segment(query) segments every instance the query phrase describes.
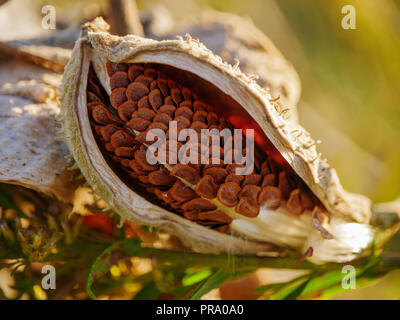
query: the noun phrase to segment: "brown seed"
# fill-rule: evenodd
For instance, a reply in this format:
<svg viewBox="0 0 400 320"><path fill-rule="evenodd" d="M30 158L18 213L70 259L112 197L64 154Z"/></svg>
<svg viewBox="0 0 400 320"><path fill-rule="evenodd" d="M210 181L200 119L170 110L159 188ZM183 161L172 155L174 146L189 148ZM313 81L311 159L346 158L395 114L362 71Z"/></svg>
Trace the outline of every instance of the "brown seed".
<svg viewBox="0 0 400 320"><path fill-rule="evenodd" d="M250 175L246 175L242 184L243 187L247 185L260 185L261 179L261 175L257 174L248 174Z"/></svg>
<svg viewBox="0 0 400 320"><path fill-rule="evenodd" d="M167 96L164 100L165 105L169 105L176 106L174 102L171 97L172 96Z"/></svg>
<svg viewBox="0 0 400 320"><path fill-rule="evenodd" d="M165 132L167 132L168 128L168 126L163 123L159 122L154 122L150 124L147 129L149 130L154 129L160 129Z"/></svg>
<svg viewBox="0 0 400 320"><path fill-rule="evenodd" d="M199 212L198 217L198 219L203 220L207 220L216 222L221 223L230 223L232 222L232 218L231 218L221 210L214 210L210 211L207 211Z"/></svg>
<svg viewBox="0 0 400 320"><path fill-rule="evenodd" d="M157 89L155 89L151 91L149 95L149 102L152 107L156 112L163 103L163 99L161 95L161 92Z"/></svg>
<svg viewBox="0 0 400 320"><path fill-rule="evenodd" d="M222 233L228 233L230 229L229 225L227 224L225 225L223 225L216 228L216 230Z"/></svg>
<svg viewBox="0 0 400 320"><path fill-rule="evenodd" d="M193 220L197 220L198 218L198 212L196 211L187 211L183 213L183 214L186 219Z"/></svg>
<svg viewBox="0 0 400 320"><path fill-rule="evenodd" d="M125 121L129 121L131 119L133 112L137 110L137 103L133 101L127 101L118 106L118 114L121 119Z"/></svg>
<svg viewBox="0 0 400 320"><path fill-rule="evenodd" d="M147 128L151 123L150 121L140 118L134 118L128 122L127 125L130 128L134 130L141 131L139 132L146 130Z"/></svg>
<svg viewBox="0 0 400 320"><path fill-rule="evenodd" d="M115 148L122 147L132 147L135 143L134 139L130 134L123 130L119 130L112 134L112 136L110 137L110 141L111 145Z"/></svg>
<svg viewBox="0 0 400 320"><path fill-rule="evenodd" d="M130 84L126 90L126 95L129 100L137 101L138 100L149 93L149 91L148 87L141 83L135 82L134 82Z"/></svg>
<svg viewBox="0 0 400 320"><path fill-rule="evenodd" d="M205 111L206 109L206 105L201 101L198 100L193 103L193 109L195 112L198 111Z"/></svg>
<svg viewBox="0 0 400 320"><path fill-rule="evenodd" d="M304 210L301 203L300 190L301 189L294 189L290 194L290 196L286 204L286 208L288 212L297 216L302 214Z"/></svg>
<svg viewBox="0 0 400 320"><path fill-rule="evenodd" d="M190 109L191 111L193 107L192 106L192 101L190 100L185 100L179 104L179 107L185 107Z"/></svg>
<svg viewBox="0 0 400 320"><path fill-rule="evenodd" d="M149 180L148 176L142 175L144 176L138 176L137 179L144 184L149 184Z"/></svg>
<svg viewBox="0 0 400 320"><path fill-rule="evenodd" d="M244 176L234 174L230 174L226 177L225 182L234 182L238 184L239 186L244 179Z"/></svg>
<svg viewBox="0 0 400 320"><path fill-rule="evenodd" d="M110 124L103 127L99 127L100 133L102 137L103 137L106 142L110 141L111 136L117 131L121 128L113 124Z"/></svg>
<svg viewBox="0 0 400 320"><path fill-rule="evenodd" d="M154 80L150 77L143 75L138 76L135 80L134 83L138 83L142 84L148 88L150 87L150 85L153 81Z"/></svg>
<svg viewBox="0 0 400 320"><path fill-rule="evenodd" d="M168 85L168 81L165 79L158 79L157 81L157 85L160 90L165 98L166 97L170 94L170 91Z"/></svg>
<svg viewBox="0 0 400 320"><path fill-rule="evenodd" d="M214 181L217 185L219 185L223 183L225 179L228 174L226 170L222 168L211 167L203 170L203 175L209 175L213 177Z"/></svg>
<svg viewBox="0 0 400 320"><path fill-rule="evenodd" d="M121 122L117 117L113 116L109 110L108 111L106 107L99 105L93 108L92 115L94 121L100 124L122 124L122 120Z"/></svg>
<svg viewBox="0 0 400 320"><path fill-rule="evenodd" d="M110 144L112 143L106 143L105 146L106 150L110 152L114 152L115 148Z"/></svg>
<svg viewBox="0 0 400 320"><path fill-rule="evenodd" d="M153 80L150 84L150 91L157 89L158 89L157 85L157 81L155 80Z"/></svg>
<svg viewBox="0 0 400 320"><path fill-rule="evenodd" d="M113 74L110 79L110 86L113 91L116 88L126 88L129 84L130 82L128 76L126 72L118 71Z"/></svg>
<svg viewBox="0 0 400 320"><path fill-rule="evenodd" d="M247 197L242 197L239 201L235 209L236 212L248 217L252 218L257 216L259 212L259 206L256 201L252 199Z"/></svg>
<svg viewBox="0 0 400 320"><path fill-rule="evenodd" d="M207 129L208 127L205 123L198 121L193 121L193 122L190 126L190 128L195 130L196 132L201 133L201 129Z"/></svg>
<svg viewBox="0 0 400 320"><path fill-rule="evenodd" d="M207 121L209 126L213 125L217 125L219 121L218 120L218 116L215 112L211 112L209 113L208 113L207 117Z"/></svg>
<svg viewBox="0 0 400 320"><path fill-rule="evenodd" d="M177 88L171 88L170 93L171 91L171 97L173 101L176 104L174 105L178 105L183 101L181 93L179 89Z"/></svg>
<svg viewBox="0 0 400 320"><path fill-rule="evenodd" d="M153 120L155 122L160 122L167 126L169 125L169 122L173 120L171 116L170 116L166 113L160 113L156 115Z"/></svg>
<svg viewBox="0 0 400 320"><path fill-rule="evenodd" d="M145 175L146 173L143 169L136 161L137 160L132 159L129 163L130 168L135 172L133 173L135 173L139 175Z"/></svg>
<svg viewBox="0 0 400 320"><path fill-rule="evenodd" d="M220 202L228 207L233 207L238 203L239 199L238 200L238 195L241 190L239 185L234 182L229 182L222 184L219 188L217 196Z"/></svg>
<svg viewBox="0 0 400 320"><path fill-rule="evenodd" d="M139 76L143 74L144 70L144 68L143 67L139 65L134 64L130 66L128 70L128 75L129 79L131 82L135 81L135 79Z"/></svg>
<svg viewBox="0 0 400 320"><path fill-rule="evenodd" d="M193 121L199 121L205 123L207 123L207 119L208 113L204 111L198 110L200 111L196 111L193 116Z"/></svg>
<svg viewBox="0 0 400 320"><path fill-rule="evenodd" d="M217 208L216 206L209 201L205 199L200 198L196 198L196 199L191 200L182 205L182 209L186 211L193 210L213 210Z"/></svg>
<svg viewBox="0 0 400 320"><path fill-rule="evenodd" d="M96 101L91 101L93 102L88 102L87 105L89 114L91 115L92 112L94 108L95 107L99 105L105 107L106 107L102 102Z"/></svg>
<svg viewBox="0 0 400 320"><path fill-rule="evenodd" d="M184 179L187 182L191 184L195 184L199 181L200 177L200 175L198 171L192 167L186 164L177 164L172 168L171 173L171 175Z"/></svg>
<svg viewBox="0 0 400 320"><path fill-rule="evenodd" d="M148 96L143 96L145 97L140 98L137 103L139 109L140 108L151 108L151 106L148 99Z"/></svg>
<svg viewBox="0 0 400 320"><path fill-rule="evenodd" d="M158 169L159 168L159 164L150 164L147 159L146 152L146 150L140 149L142 150L137 150L135 153L135 159L136 161L144 170L149 171L153 171Z"/></svg>
<svg viewBox="0 0 400 320"><path fill-rule="evenodd" d="M184 107L180 106L180 107L176 109L175 114L176 117L182 116L188 119L189 120L191 120L193 115L193 111L188 107Z"/></svg>
<svg viewBox="0 0 400 320"><path fill-rule="evenodd" d="M112 106L116 109L121 105L127 100L126 93L126 89L124 88L115 88L111 93L110 98L110 102Z"/></svg>
<svg viewBox="0 0 400 320"><path fill-rule="evenodd" d="M155 116L155 112L153 110L146 108L140 108L132 114L132 119L139 118L146 120L151 122L152 121L154 116Z"/></svg>
<svg viewBox="0 0 400 320"><path fill-rule="evenodd" d="M181 204L182 200L181 202L177 201L173 201L175 202L172 202L169 204L171 208L175 210L179 210L180 212Z"/></svg>
<svg viewBox="0 0 400 320"><path fill-rule="evenodd" d="M258 201L258 196L261 191L261 187L253 185L246 185L241 191L239 194L239 198L245 197L249 197L250 198L256 202Z"/></svg>
<svg viewBox="0 0 400 320"><path fill-rule="evenodd" d="M101 130L102 126L94 124L93 122L92 125L93 126L94 126L95 131L98 136L101 136ZM101 137L100 140L102 139Z"/></svg>
<svg viewBox="0 0 400 320"><path fill-rule="evenodd" d="M177 122L177 127L182 129L187 128L189 127L191 123L190 124L190 120L186 119L188 118L181 116L177 116L179 117L175 117L174 120L175 121Z"/></svg>
<svg viewBox="0 0 400 320"><path fill-rule="evenodd" d="M149 143L146 139L146 138L148 131L146 130L147 131L140 132L140 133L136 135L135 140L138 144Z"/></svg>
<svg viewBox="0 0 400 320"><path fill-rule="evenodd" d="M166 114L172 118L173 118L176 110L176 107L175 107L171 105L163 105L158 109L158 113L161 114Z"/></svg>
<svg viewBox="0 0 400 320"><path fill-rule="evenodd" d="M264 176L261 186L263 187L266 186L276 186L276 177L275 175L271 173Z"/></svg>
<svg viewBox="0 0 400 320"><path fill-rule="evenodd" d="M159 169L161 170L154 171L149 174L149 182L154 185L159 186L165 186L172 185L176 180L174 177L170 176L168 171L164 169Z"/></svg>
<svg viewBox="0 0 400 320"><path fill-rule="evenodd" d="M190 200L196 197L196 195L192 189L187 186L182 182L178 179L170 190L169 189L168 195L173 199L180 202L185 202Z"/></svg>
<svg viewBox="0 0 400 320"><path fill-rule="evenodd" d="M274 210L278 209L280 207L282 196L281 190L279 188L272 186L265 186L267 187L263 187L258 197L258 201L259 205L264 206L269 209Z"/></svg>
<svg viewBox="0 0 400 320"><path fill-rule="evenodd" d="M119 162L121 163L123 167L128 168L130 168L129 164L131 159L124 159Z"/></svg>
<svg viewBox="0 0 400 320"><path fill-rule="evenodd" d="M120 147L115 149L115 153L118 157L122 157L131 158L134 156L135 149L131 147Z"/></svg>
<svg viewBox="0 0 400 320"><path fill-rule="evenodd" d="M213 177L205 175L207 176L202 177L195 187L195 190L198 195L207 199L212 199L216 197L217 195L218 190L218 186L214 183Z"/></svg>

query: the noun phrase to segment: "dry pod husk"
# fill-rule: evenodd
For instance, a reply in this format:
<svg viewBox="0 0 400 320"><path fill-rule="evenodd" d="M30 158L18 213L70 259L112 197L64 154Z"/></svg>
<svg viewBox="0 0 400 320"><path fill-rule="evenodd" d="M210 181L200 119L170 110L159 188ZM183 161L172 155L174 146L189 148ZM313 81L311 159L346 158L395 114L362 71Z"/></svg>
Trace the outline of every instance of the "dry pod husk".
<svg viewBox="0 0 400 320"><path fill-rule="evenodd" d="M309 247L315 249L311 260L318 262L351 260L372 241L373 232L367 224L370 217L370 201L362 196L346 193L342 188L335 172L317 152L315 142L301 126L285 119L283 110L270 102L271 96L253 80L215 55L197 40L191 38L165 41L158 41L132 36L120 37L109 35L107 23L99 19L85 25L64 73L61 98L64 135L72 154L86 179L95 190L122 218L157 227L177 236L187 245L200 252L216 252L226 251L243 254L277 254L284 247L310 253ZM235 165L222 163L218 165L173 163L169 161L153 164L145 154L152 142L145 138L149 129L157 128L164 132L168 131L171 120L175 120L179 131L188 128L199 129L254 129L255 150L250 171L237 173ZM243 154L248 150L235 146L233 153Z"/></svg>
<svg viewBox="0 0 400 320"><path fill-rule="evenodd" d="M0 49L0 182L20 185L26 187L67 202L72 201L75 188L78 183L76 177L78 172L69 170L72 162L65 158L69 153L65 144L58 139L57 132L58 126L55 118L59 114L58 95L58 88L61 82L61 74L32 64L26 60L13 58L3 52L3 44Z"/></svg>

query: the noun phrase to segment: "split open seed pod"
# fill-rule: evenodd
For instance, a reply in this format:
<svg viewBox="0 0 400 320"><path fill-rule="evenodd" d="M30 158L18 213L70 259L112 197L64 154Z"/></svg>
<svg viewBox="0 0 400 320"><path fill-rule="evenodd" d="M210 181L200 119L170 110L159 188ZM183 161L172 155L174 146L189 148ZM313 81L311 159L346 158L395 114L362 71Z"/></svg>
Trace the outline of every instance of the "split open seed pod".
<svg viewBox="0 0 400 320"><path fill-rule="evenodd" d="M373 232L367 223L370 217L370 201L362 196L350 194L344 191L335 172L317 152L316 143L302 127L286 120L285 110L274 104L267 92L238 68L225 63L198 41L191 38L165 41L156 41L135 36L116 37L107 33L108 26L101 18L85 25L64 73L61 101L65 139L79 167L91 186L122 218L159 228L177 236L188 246L197 251L217 253L227 251L239 254L277 254L285 248L311 253L314 262L353 260L372 240ZM216 148L213 139L215 132L202 141L202 133L212 129L233 135L216 136L220 146ZM149 135L155 131L165 134L165 140ZM166 159L160 160L161 150L170 151ZM230 162L228 154L233 159L242 156L242 163ZM173 144L174 127L181 139ZM201 163L192 160L201 158Z"/></svg>

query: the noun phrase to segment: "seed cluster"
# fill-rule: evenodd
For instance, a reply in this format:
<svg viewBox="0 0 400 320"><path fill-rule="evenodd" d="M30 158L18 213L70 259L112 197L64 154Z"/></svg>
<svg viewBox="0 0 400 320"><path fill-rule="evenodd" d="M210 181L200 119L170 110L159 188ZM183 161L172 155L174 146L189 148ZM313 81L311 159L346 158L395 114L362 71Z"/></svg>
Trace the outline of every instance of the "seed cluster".
<svg viewBox="0 0 400 320"><path fill-rule="evenodd" d="M92 69L89 73L87 91L87 103L91 124L96 137L107 153L127 174L157 198L166 208L200 224L209 226L222 232L228 232L231 219L223 210L232 207L238 213L248 217L256 217L262 205L274 210L284 205L289 212L295 215L300 215L306 210L311 210L320 203L299 177L276 163L267 153L256 148L253 159L254 167L247 175L236 175L235 170L240 164L224 164L224 139L220 137L221 149L219 163L210 160L207 164L170 164L150 164L146 157L146 150L152 142L146 141L147 130L157 128L163 130L168 138L170 121L177 121L178 132L187 128L194 129L199 135L201 129L233 129L227 121L218 114L218 108L209 105L190 89L175 81L155 64L119 64L107 62L107 71L110 78L111 96L106 94ZM240 150L231 149L227 152L245 154L245 146ZM212 157L211 151L205 157ZM206 155L199 154L199 159Z"/></svg>

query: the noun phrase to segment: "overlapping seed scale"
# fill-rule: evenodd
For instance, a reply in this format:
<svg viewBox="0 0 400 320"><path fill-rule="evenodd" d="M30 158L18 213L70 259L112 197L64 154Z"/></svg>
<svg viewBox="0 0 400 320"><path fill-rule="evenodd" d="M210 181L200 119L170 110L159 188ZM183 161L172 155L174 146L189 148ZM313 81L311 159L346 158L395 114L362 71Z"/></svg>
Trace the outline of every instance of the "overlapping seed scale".
<svg viewBox="0 0 400 320"><path fill-rule="evenodd" d="M246 170L246 175L237 175L235 169L244 165L224 164L224 142L231 146L232 138L226 141L218 136L205 141L200 140L200 129L232 129L225 119L219 116L214 108L203 101L192 91L171 79L154 65L134 64L117 64L108 62L107 67L112 91L109 100L92 70L89 75L88 86L88 110L93 130L104 147L113 160L121 164L122 169L161 201L167 207L189 219L224 232L229 230L230 217L220 209L226 207L233 208L238 213L248 217L256 217L262 205L274 210L284 204L289 212L298 216L306 210L312 210L318 203L299 178L278 165L271 157L256 148L253 159L255 168ZM178 134L188 128L194 129L198 135L198 140L192 143L190 136L182 143L178 142L178 154L167 153L167 166L158 163L152 164L146 153L148 146L155 141L146 141L146 135L149 129L160 129L166 133L167 140L164 146L169 151L169 123L173 120L177 122ZM183 156L209 160L207 164L172 164L172 157ZM220 141L219 156L215 157L212 149L208 149L212 141ZM226 149L233 154L245 155L245 143L240 149ZM200 151L197 155L189 146L194 146ZM186 148L180 148L183 143Z"/></svg>

